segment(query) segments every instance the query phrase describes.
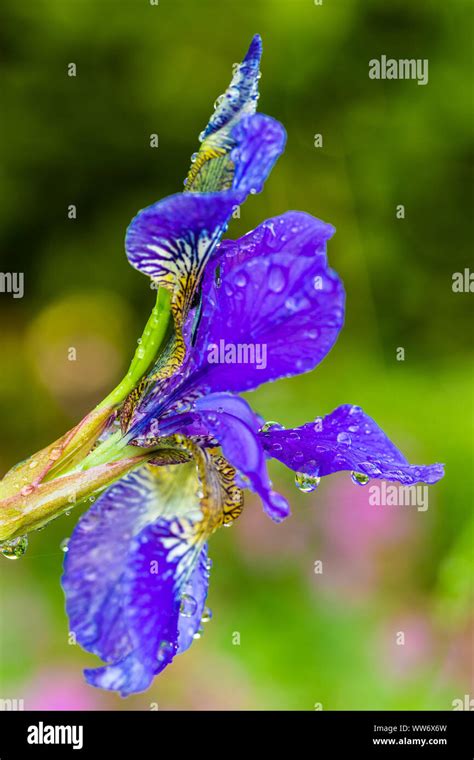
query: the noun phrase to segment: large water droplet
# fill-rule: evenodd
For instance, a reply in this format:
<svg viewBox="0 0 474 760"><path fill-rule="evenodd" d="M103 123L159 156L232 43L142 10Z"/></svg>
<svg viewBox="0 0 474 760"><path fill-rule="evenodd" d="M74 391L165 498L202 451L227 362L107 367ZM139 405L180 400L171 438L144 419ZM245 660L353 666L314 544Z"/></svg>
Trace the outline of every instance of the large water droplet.
<svg viewBox="0 0 474 760"><path fill-rule="evenodd" d="M185 617L191 617L196 611L197 607L197 603L194 597L190 595L185 593L181 598L180 613Z"/></svg>
<svg viewBox="0 0 474 760"><path fill-rule="evenodd" d="M362 486L366 485L369 481L370 480L369 476L365 474L352 471L351 474L351 478L353 482L354 483L358 485Z"/></svg>
<svg viewBox="0 0 474 760"><path fill-rule="evenodd" d="M282 425L275 421L267 421L262 427L260 432L264 433L270 431L281 430L285 428Z"/></svg>
<svg viewBox="0 0 474 760"><path fill-rule="evenodd" d="M284 289L286 282L286 276L284 271L281 267L275 266L270 270L268 281L268 286L271 291L275 293L280 293Z"/></svg>
<svg viewBox="0 0 474 760"><path fill-rule="evenodd" d="M26 536L22 536L17 538L6 541L1 545L1 551L2 555L8 559L15 560L23 556L27 550L28 544L28 540Z"/></svg>
<svg viewBox="0 0 474 760"><path fill-rule="evenodd" d="M194 633L193 638L196 639L200 639L204 631L204 630L201 625L201 627Z"/></svg>
<svg viewBox="0 0 474 760"><path fill-rule="evenodd" d="M243 272L238 272L235 278L235 284L239 287L244 287L247 283L247 277L245 273Z"/></svg>
<svg viewBox="0 0 474 760"><path fill-rule="evenodd" d="M320 482L320 477L316 475L310 475L306 473L297 472L295 476L295 484L300 491L304 493L308 493L312 492L317 489Z"/></svg>
<svg viewBox="0 0 474 760"><path fill-rule="evenodd" d="M209 607L205 607L201 618L201 623L205 623L209 622L212 618L212 612Z"/></svg>
<svg viewBox="0 0 474 760"><path fill-rule="evenodd" d="M350 446L352 442L351 436L347 433L346 432L342 432L337 435L337 442L345 445Z"/></svg>

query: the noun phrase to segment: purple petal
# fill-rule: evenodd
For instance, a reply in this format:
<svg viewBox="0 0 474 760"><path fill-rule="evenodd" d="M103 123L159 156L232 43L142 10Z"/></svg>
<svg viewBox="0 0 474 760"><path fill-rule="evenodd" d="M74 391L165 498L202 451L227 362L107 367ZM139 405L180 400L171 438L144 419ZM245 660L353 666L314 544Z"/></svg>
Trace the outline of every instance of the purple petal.
<svg viewBox="0 0 474 760"><path fill-rule="evenodd" d="M330 414L298 428L289 430L281 429L260 433L260 438L267 453L295 471L321 477L342 470L350 470L373 478L399 482L407 485L421 482L432 484L444 476L444 465L438 464L423 466L410 465L407 460L372 419L358 406L344 405L337 408Z"/></svg>
<svg viewBox="0 0 474 760"><path fill-rule="evenodd" d="M235 67L235 72L228 88L211 117L201 137L205 141L214 133L221 131L221 143L224 143L225 134L221 130L230 124L235 124L236 119L247 113L255 113L257 103L259 72L262 49L262 43L259 35L255 35L241 64Z"/></svg>
<svg viewBox="0 0 474 760"><path fill-rule="evenodd" d="M70 629L84 648L102 658L109 665L85 671L89 684L120 691L124 695L147 688L154 676L164 668L178 651L185 651L198 627L207 591L208 575L202 560L206 555L202 547L203 523L198 500L189 499L189 493L196 494L197 486L187 491L181 472L147 467L131 474L109 489L80 520L69 542L62 582L66 597L66 608L70 621ZM187 585L196 590L196 611L190 619L181 619L180 606L183 590ZM173 485L182 494L178 500L180 517L172 517L176 508L172 492ZM189 464L189 471L198 483L194 465Z"/></svg>
<svg viewBox="0 0 474 760"><path fill-rule="evenodd" d="M122 696L147 689L155 676L170 664L175 655L189 647L199 626L207 590L207 571L200 561L196 566L196 555L200 553L195 545L190 545L179 521L162 519L156 524L144 529L134 541L122 581L123 606L132 648L125 657L112 664L86 671L86 679L90 684L101 688L119 691ZM194 573L188 585L199 590L199 595L193 615L187 618L180 613L182 590L191 572Z"/></svg>
<svg viewBox="0 0 474 760"><path fill-rule="evenodd" d="M244 117L234 128L232 134L236 146L231 153L231 158L235 166L235 170L232 187L247 194L260 192L276 161L284 150L286 139L286 134L282 125L276 120L261 114Z"/></svg>
<svg viewBox="0 0 474 760"><path fill-rule="evenodd" d="M120 657L131 648L127 632L121 613L119 582L126 562L133 536L138 533L146 522L154 519L154 501L150 471L145 467L127 476L106 491L80 519L68 543L68 550L65 556L62 583L66 598L66 610L69 617L70 629L82 647L106 660Z"/></svg>
<svg viewBox="0 0 474 760"><path fill-rule="evenodd" d="M203 194L178 194L170 196L140 211L128 227L125 244L129 262L136 268L156 280L158 284L173 289L186 286L192 290L206 262L219 239L236 203L241 196L232 192Z"/></svg>
<svg viewBox="0 0 474 760"><path fill-rule="evenodd" d="M282 216L268 220L240 240L226 242L221 245L219 261L221 284L219 288L211 267L207 270L203 286L203 313L195 350L196 384L200 381L214 391L240 391L254 388L262 383L312 370L326 355L335 343L344 319L344 290L338 277L326 264L326 242L335 230L330 226L302 212L290 212Z"/></svg>
<svg viewBox="0 0 474 760"><path fill-rule="evenodd" d="M286 134L281 124L268 117L255 114L258 96L259 67L261 54L261 39L256 35L242 64L236 65L232 80L226 92L218 99L217 106L207 126L200 136L201 146L195 155L185 183L185 191L212 192L238 188L244 192L243 200L248 193L260 190L275 161L284 149Z"/></svg>
<svg viewBox="0 0 474 760"><path fill-rule="evenodd" d="M196 400L195 407L208 431L218 442L226 459L248 480L249 487L260 496L265 510L274 521L279 522L290 514L290 508L284 497L272 490L272 485L267 471L265 454L258 435L261 422L244 399L229 394L218 393Z"/></svg>

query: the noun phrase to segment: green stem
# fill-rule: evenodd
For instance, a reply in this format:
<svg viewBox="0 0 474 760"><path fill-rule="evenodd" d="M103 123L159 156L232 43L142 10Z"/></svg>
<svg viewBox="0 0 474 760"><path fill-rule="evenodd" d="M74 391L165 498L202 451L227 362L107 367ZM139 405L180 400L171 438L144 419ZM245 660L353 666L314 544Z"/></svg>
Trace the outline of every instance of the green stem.
<svg viewBox="0 0 474 760"><path fill-rule="evenodd" d="M156 303L148 320L127 373L120 383L115 388L95 409L101 409L105 407L115 407L122 403L148 369L154 360L159 349L162 344L169 326L170 316L170 304L171 296L165 288L158 288Z"/></svg>

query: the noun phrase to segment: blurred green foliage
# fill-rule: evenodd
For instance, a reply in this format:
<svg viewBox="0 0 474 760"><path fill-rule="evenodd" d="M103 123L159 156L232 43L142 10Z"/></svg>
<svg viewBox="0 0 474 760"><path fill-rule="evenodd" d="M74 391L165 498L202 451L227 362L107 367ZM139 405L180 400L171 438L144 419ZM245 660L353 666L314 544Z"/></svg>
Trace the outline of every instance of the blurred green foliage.
<svg viewBox="0 0 474 760"><path fill-rule="evenodd" d="M280 527L271 525L253 498L232 531L220 531L210 544L214 563L209 601L216 614L203 637L143 694L124 701L82 685L80 670L94 659L68 643L61 588L61 539L70 533L77 515L64 518L33 537L27 555L19 562L2 562L1 609L2 613L0 697L25 697L26 706L150 709L152 702L163 708L346 709L446 708L470 689L472 576L472 386L470 294L451 292L452 274L469 266L472 237L469 171L472 92L468 66L470 9L466 0L451 3L367 0L314 3L310 0L162 0L154 7L146 0L44 0L22 3L4 0L0 13L1 82L3 114L0 224L2 271L25 272L25 298L19 300L0 294L1 471L62 433L120 380L155 298L146 279L130 268L122 251L125 227L139 208L180 189L201 128L255 31L264 41L260 109L282 121L288 131L288 146L261 195L249 199L228 232L233 238L288 208L305 210L337 226L328 254L347 287L346 326L336 347L315 372L257 390L251 401L261 414L289 426L328 412L340 403L358 403L372 415L414 463L446 462L446 478L431 490L429 511L383 514L369 531L362 493L342 475L327 481L310 497L294 490L291 475L274 466L274 478L292 501L294 516ZM369 80L368 60L382 56L429 59L429 83ZM399 630L406 630L406 647L394 644ZM159 134L159 149L149 148L150 134ZM77 220L67 219L68 205L77 205ZM340 537L354 530L354 541L339 545ZM325 562L322 576L312 572L316 560ZM405 347L405 362L396 361L396 347ZM69 347L78 349L75 363L66 360ZM69 62L77 65L77 77L66 76ZM405 205L405 219L396 219L396 205ZM314 147L314 135L323 135L323 147ZM327 521L340 515L340 531Z"/></svg>

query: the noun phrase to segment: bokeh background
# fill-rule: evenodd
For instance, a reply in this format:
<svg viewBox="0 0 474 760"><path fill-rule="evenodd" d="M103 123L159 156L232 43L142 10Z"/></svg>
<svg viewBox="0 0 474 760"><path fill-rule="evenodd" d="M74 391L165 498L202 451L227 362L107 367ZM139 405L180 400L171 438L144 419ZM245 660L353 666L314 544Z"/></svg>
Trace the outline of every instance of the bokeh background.
<svg viewBox="0 0 474 760"><path fill-rule="evenodd" d="M123 249L124 229L137 210L181 188L198 135L255 31L264 41L260 109L284 122L288 133L288 146L261 195L249 199L228 234L236 237L268 217L293 209L305 210L337 226L328 254L347 287L347 323L334 350L313 373L267 386L250 395L261 415L293 427L346 403L357 403L372 415L414 463L446 462L446 478L429 491L429 509L369 506L367 489L353 485L348 473L326 479L314 494L300 494L284 467L273 467L274 481L293 503L293 516L281 526L272 525L252 496L232 529L219 531L211 542L213 565L209 603L215 614L202 637L141 695L124 700L85 685L80 670L96 660L69 643L61 588L62 540L70 534L78 515L73 513L32 536L26 556L13 563L1 558L1 698L22 698L29 709L373 709L451 709L453 700L472 693L472 433L471 294L452 292L452 275L470 265L471 205L468 170L472 96L468 65L470 22L468 1L342 0L315 5L313 0L160 0L156 7L147 0L39 0L33 4L4 0L0 13L2 115L0 193L1 271L25 272L25 298L0 293L1 339L0 406L0 466L1 472L68 429L121 379L155 298L145 278L128 266ZM369 80L368 60L381 57L429 59L429 83ZM68 205L77 205L77 220L67 219ZM159 148L150 148L150 134L159 134ZM77 65L77 77L66 76L71 61ZM398 204L405 205L405 219L395 218ZM314 134L323 134L323 147L314 147ZM77 361L68 361L68 348L76 347ZM398 347L405 348L405 361L396 361ZM323 574L314 574L316 561L323 561ZM405 646L397 645L397 633L405 632Z"/></svg>

